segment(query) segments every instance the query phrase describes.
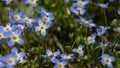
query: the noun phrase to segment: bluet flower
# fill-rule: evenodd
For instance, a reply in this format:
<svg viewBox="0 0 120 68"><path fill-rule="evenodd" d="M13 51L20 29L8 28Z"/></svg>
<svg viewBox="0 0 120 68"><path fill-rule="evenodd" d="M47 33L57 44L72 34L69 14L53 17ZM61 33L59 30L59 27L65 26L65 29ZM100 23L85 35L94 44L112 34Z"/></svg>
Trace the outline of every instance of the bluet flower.
<svg viewBox="0 0 120 68"><path fill-rule="evenodd" d="M43 23L42 19L39 18L38 21L39 26L37 26L35 27L35 31L41 31L41 35L44 36L46 36L46 29L47 29L52 25L49 23L45 23L44 25L44 21Z"/></svg>
<svg viewBox="0 0 120 68"><path fill-rule="evenodd" d="M85 52L83 51L82 44L81 44L77 47L79 48L73 48L72 51L73 52L77 53L81 56L83 56Z"/></svg>
<svg viewBox="0 0 120 68"><path fill-rule="evenodd" d="M100 56L101 60L101 63L105 66L106 64L109 68L113 68L112 62L116 61L114 60L116 59L112 56L107 55L109 54L102 54L101 58Z"/></svg>
<svg viewBox="0 0 120 68"><path fill-rule="evenodd" d="M37 1L39 0L25 0L25 4L30 4L34 7L38 6L37 5Z"/></svg>
<svg viewBox="0 0 120 68"><path fill-rule="evenodd" d="M74 55L75 54L67 54L69 55L65 54L61 54L61 56L60 54L61 60L72 60Z"/></svg>

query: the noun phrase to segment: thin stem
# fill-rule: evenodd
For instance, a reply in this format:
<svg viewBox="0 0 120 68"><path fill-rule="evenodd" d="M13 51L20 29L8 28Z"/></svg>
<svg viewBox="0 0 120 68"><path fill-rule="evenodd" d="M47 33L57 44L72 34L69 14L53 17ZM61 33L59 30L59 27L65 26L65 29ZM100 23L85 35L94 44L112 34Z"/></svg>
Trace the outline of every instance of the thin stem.
<svg viewBox="0 0 120 68"><path fill-rule="evenodd" d="M106 13L105 9L103 9L104 13L105 23L107 27L107 20Z"/></svg>

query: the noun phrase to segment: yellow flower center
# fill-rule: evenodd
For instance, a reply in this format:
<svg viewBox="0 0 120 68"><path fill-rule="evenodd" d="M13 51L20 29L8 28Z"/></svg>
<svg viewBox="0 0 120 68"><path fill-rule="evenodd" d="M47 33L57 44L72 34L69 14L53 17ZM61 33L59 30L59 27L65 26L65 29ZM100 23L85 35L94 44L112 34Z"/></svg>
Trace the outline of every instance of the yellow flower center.
<svg viewBox="0 0 120 68"><path fill-rule="evenodd" d="M29 19L25 19L26 24L27 23L30 23L32 21Z"/></svg>
<svg viewBox="0 0 120 68"><path fill-rule="evenodd" d="M7 63L8 61L8 65L9 63L11 65L15 63L13 59L8 59Z"/></svg>
<svg viewBox="0 0 120 68"><path fill-rule="evenodd" d="M45 30L45 26L43 25L41 25L40 28L40 30Z"/></svg>
<svg viewBox="0 0 120 68"><path fill-rule="evenodd" d="M34 3L36 1L34 0L30 0L31 3Z"/></svg>
<svg viewBox="0 0 120 68"><path fill-rule="evenodd" d="M83 6L83 2L78 2L78 6Z"/></svg>
<svg viewBox="0 0 120 68"><path fill-rule="evenodd" d="M54 56L54 54L50 54L49 56L48 54L49 58L53 58Z"/></svg>
<svg viewBox="0 0 120 68"><path fill-rule="evenodd" d="M46 17L45 17L42 19L46 22L48 22L48 18Z"/></svg>
<svg viewBox="0 0 120 68"><path fill-rule="evenodd" d="M101 7L104 7L104 4L100 4Z"/></svg>
<svg viewBox="0 0 120 68"><path fill-rule="evenodd" d="M85 24L86 24L86 20L82 20L82 23Z"/></svg>
<svg viewBox="0 0 120 68"><path fill-rule="evenodd" d="M62 63L58 63L58 68L63 68L63 64Z"/></svg>
<svg viewBox="0 0 120 68"><path fill-rule="evenodd" d="M16 59L20 58L19 57L18 53L17 55L16 53Z"/></svg>
<svg viewBox="0 0 120 68"><path fill-rule="evenodd" d="M108 58L105 59L106 64L110 64L111 62L112 61Z"/></svg>
<svg viewBox="0 0 120 68"><path fill-rule="evenodd" d="M89 37L88 40L89 42L93 42L95 40L91 37Z"/></svg>
<svg viewBox="0 0 120 68"><path fill-rule="evenodd" d="M17 41L19 39L18 36L14 35L12 36L12 40Z"/></svg>
<svg viewBox="0 0 120 68"><path fill-rule="evenodd" d="M65 60L68 60L69 58L69 56L67 56L66 55Z"/></svg>
<svg viewBox="0 0 120 68"><path fill-rule="evenodd" d="M22 25L18 25L18 28L21 29L24 27Z"/></svg>
<svg viewBox="0 0 120 68"><path fill-rule="evenodd" d="M15 20L19 20L20 18L20 16L16 15L14 17Z"/></svg>
<svg viewBox="0 0 120 68"><path fill-rule="evenodd" d="M10 27L5 27L5 31L10 31Z"/></svg>
<svg viewBox="0 0 120 68"><path fill-rule="evenodd" d="M80 47L78 50L78 53L81 53L82 51L82 49Z"/></svg>
<svg viewBox="0 0 120 68"><path fill-rule="evenodd" d="M89 26L93 27L95 25L93 24L89 24Z"/></svg>
<svg viewBox="0 0 120 68"><path fill-rule="evenodd" d="M118 28L118 32L120 33L120 28Z"/></svg>
<svg viewBox="0 0 120 68"><path fill-rule="evenodd" d="M3 34L1 32L0 34L0 38L3 38Z"/></svg>

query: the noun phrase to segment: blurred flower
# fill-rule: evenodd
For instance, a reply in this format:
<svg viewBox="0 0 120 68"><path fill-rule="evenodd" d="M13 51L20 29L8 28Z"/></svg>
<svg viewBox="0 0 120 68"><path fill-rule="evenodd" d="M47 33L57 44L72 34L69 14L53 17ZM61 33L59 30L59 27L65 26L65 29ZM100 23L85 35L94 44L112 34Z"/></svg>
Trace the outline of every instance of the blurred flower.
<svg viewBox="0 0 120 68"><path fill-rule="evenodd" d="M96 49L102 47L100 48L105 48L111 43L109 42L104 42L106 43L100 42L100 46L97 46Z"/></svg>
<svg viewBox="0 0 120 68"><path fill-rule="evenodd" d="M19 31L14 31L10 37L10 39L8 43L8 46L12 46L16 43L20 44L21 45L25 44L24 43L24 41L19 37L21 34L21 32Z"/></svg>
<svg viewBox="0 0 120 68"><path fill-rule="evenodd" d="M81 56L83 56L85 52L84 52L82 48L82 44L81 44L77 47L79 48L73 48L72 52L76 52L77 53Z"/></svg>
<svg viewBox="0 0 120 68"><path fill-rule="evenodd" d="M76 15L84 15L86 11L83 6L82 8L80 7L72 6L71 8L70 6L70 11Z"/></svg>
<svg viewBox="0 0 120 68"><path fill-rule="evenodd" d="M23 15L24 22L26 23L27 27L32 28L32 23L36 22L38 21L34 19L30 19L27 15Z"/></svg>
<svg viewBox="0 0 120 68"><path fill-rule="evenodd" d="M25 25L23 24L18 24L16 25L18 30L22 32L24 31L25 27Z"/></svg>
<svg viewBox="0 0 120 68"><path fill-rule="evenodd" d="M53 68L66 68L64 67L68 64L67 63L66 61L61 61L57 60L54 62L55 64Z"/></svg>
<svg viewBox="0 0 120 68"><path fill-rule="evenodd" d="M51 12L47 12L45 8L42 8L39 10L36 11L41 14L42 18L43 21L47 23L52 23L52 20L54 20L54 14Z"/></svg>
<svg viewBox="0 0 120 68"><path fill-rule="evenodd" d="M95 42L96 34L92 34L92 36L88 36L86 43L86 44L90 45L88 44L94 44L96 41Z"/></svg>
<svg viewBox="0 0 120 68"><path fill-rule="evenodd" d="M30 4L34 7L38 6L37 5L37 1L39 0L25 0L25 4Z"/></svg>
<svg viewBox="0 0 120 68"><path fill-rule="evenodd" d="M4 63L2 62L0 62L0 68L4 68Z"/></svg>
<svg viewBox="0 0 120 68"><path fill-rule="evenodd" d="M7 23L7 25L5 27L1 26L0 27L0 31L3 32L5 38L11 37L10 36L12 33L12 31L16 30L16 26L11 24L12 23Z"/></svg>
<svg viewBox="0 0 120 68"><path fill-rule="evenodd" d="M86 23L86 27L90 28L98 26L94 23L93 22L91 19L88 23L87 25Z"/></svg>
<svg viewBox="0 0 120 68"><path fill-rule="evenodd" d="M100 56L101 60L101 63L105 66L106 65L111 68L113 68L112 62L116 61L114 60L116 59L112 56L107 55L109 54L102 54L101 58Z"/></svg>
<svg viewBox="0 0 120 68"><path fill-rule="evenodd" d="M109 0L109 2L113 2L115 0Z"/></svg>
<svg viewBox="0 0 120 68"><path fill-rule="evenodd" d="M111 28L108 26L104 27L106 26L98 26L98 28L96 30L98 36L100 36L106 33L106 29L107 30Z"/></svg>
<svg viewBox="0 0 120 68"><path fill-rule="evenodd" d="M96 6L98 6L102 8L108 8L109 3L104 3L106 4L102 3L96 3Z"/></svg>
<svg viewBox="0 0 120 68"><path fill-rule="evenodd" d="M88 4L89 2L89 0L83 0L85 1L81 0L77 0L75 1L77 2L72 5L75 6L82 7Z"/></svg>
<svg viewBox="0 0 120 68"><path fill-rule="evenodd" d="M113 31L120 33L120 27L115 27L117 28L113 28Z"/></svg>
<svg viewBox="0 0 120 68"><path fill-rule="evenodd" d="M39 26L37 26L35 27L35 31L41 31L41 35L44 36L46 36L46 29L47 29L52 25L49 23L42 24L45 22L41 21L43 20L39 18L38 21Z"/></svg>
<svg viewBox="0 0 120 68"><path fill-rule="evenodd" d="M10 22L14 23L18 23L16 22L21 23L23 22L23 21L22 17L21 19L22 13L23 12L19 11L15 14L12 12L11 12L8 14L12 17L12 21Z"/></svg>
<svg viewBox="0 0 120 68"><path fill-rule="evenodd" d="M56 59L56 57L61 53L59 51L55 52L53 52L50 50L46 50L46 53L49 59L54 63Z"/></svg>
<svg viewBox="0 0 120 68"><path fill-rule="evenodd" d="M68 0L64 0L65 3L68 3L70 1Z"/></svg>
<svg viewBox="0 0 120 68"><path fill-rule="evenodd" d="M1 0L4 1L6 2L6 5L8 5L14 0Z"/></svg>
<svg viewBox="0 0 120 68"><path fill-rule="evenodd" d="M73 58L74 54L65 55L67 54L62 54L60 56L62 61L63 60L71 60Z"/></svg>
<svg viewBox="0 0 120 68"><path fill-rule="evenodd" d="M120 15L120 9L117 11L118 15Z"/></svg>
<svg viewBox="0 0 120 68"><path fill-rule="evenodd" d="M25 61L27 60L23 59L25 55L25 52L22 52L18 53L18 49L14 47L13 49L12 47L12 52L15 53L15 60L20 61L18 62L23 64L27 62Z"/></svg>
<svg viewBox="0 0 120 68"><path fill-rule="evenodd" d="M79 19L75 20L81 24L86 25L91 22L94 22L91 20L87 20L83 17L80 16Z"/></svg>
<svg viewBox="0 0 120 68"><path fill-rule="evenodd" d="M15 53L12 53L6 56L3 56L3 58L0 58L0 60L6 64L6 68L13 68L17 63L17 61L15 59Z"/></svg>

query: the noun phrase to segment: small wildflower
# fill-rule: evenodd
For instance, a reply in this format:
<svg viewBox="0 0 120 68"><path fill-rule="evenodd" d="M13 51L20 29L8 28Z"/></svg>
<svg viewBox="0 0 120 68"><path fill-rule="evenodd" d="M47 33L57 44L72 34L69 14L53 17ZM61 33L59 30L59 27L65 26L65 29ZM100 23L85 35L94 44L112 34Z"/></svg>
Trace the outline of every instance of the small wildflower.
<svg viewBox="0 0 120 68"><path fill-rule="evenodd" d="M25 0L25 4L30 4L34 7L38 6L37 5L37 1L39 0Z"/></svg>
<svg viewBox="0 0 120 68"><path fill-rule="evenodd" d="M63 54L59 55L61 56L61 60L71 60L73 58L74 54L68 54L70 55Z"/></svg>
<svg viewBox="0 0 120 68"><path fill-rule="evenodd" d="M60 53L59 51L55 52L53 52L50 50L46 50L46 53L49 59L50 59L53 63L56 58Z"/></svg>
<svg viewBox="0 0 120 68"><path fill-rule="evenodd" d="M105 66L106 64L109 68L113 68L112 62L116 61L114 60L116 59L112 56L107 55L109 54L102 54L101 58L100 56L101 60L101 63Z"/></svg>
<svg viewBox="0 0 120 68"><path fill-rule="evenodd" d="M57 60L54 62L55 64L53 68L66 68L64 67L68 64L67 63L66 61L61 61Z"/></svg>
<svg viewBox="0 0 120 68"><path fill-rule="evenodd" d="M102 8L108 8L109 3L104 3L106 4L102 3L97 3L96 6L98 6Z"/></svg>
<svg viewBox="0 0 120 68"><path fill-rule="evenodd" d="M8 5L14 0L2 0L6 2L6 5Z"/></svg>
<svg viewBox="0 0 120 68"><path fill-rule="evenodd" d="M44 36L46 36L46 29L47 29L52 25L49 23L42 24L44 23L39 17L38 22L39 26L37 26L35 27L35 31L41 31L41 35Z"/></svg>
<svg viewBox="0 0 120 68"><path fill-rule="evenodd" d="M22 16L21 18L22 15L22 12L20 11L19 11L15 14L12 12L9 13L9 14L12 18L12 23L18 23L16 22L21 23L23 22Z"/></svg>
<svg viewBox="0 0 120 68"><path fill-rule="evenodd" d="M105 48L111 43L109 42L104 42L106 43L100 42L100 46L97 46L96 49L102 47L100 48Z"/></svg>
<svg viewBox="0 0 120 68"><path fill-rule="evenodd" d="M74 52L78 53L80 56L83 56L85 52L84 52L82 48L82 44L81 44L77 47L79 48L75 48L71 51Z"/></svg>
<svg viewBox="0 0 120 68"><path fill-rule="evenodd" d="M14 31L10 37L10 39L8 43L8 46L12 46L16 43L23 45L24 43L24 41L19 37L21 34L21 32L19 31L15 31L15 33Z"/></svg>
<svg viewBox="0 0 120 68"><path fill-rule="evenodd" d="M86 43L86 44L90 45L88 44L94 44L96 41L95 42L96 34L92 34L92 36L88 36Z"/></svg>

